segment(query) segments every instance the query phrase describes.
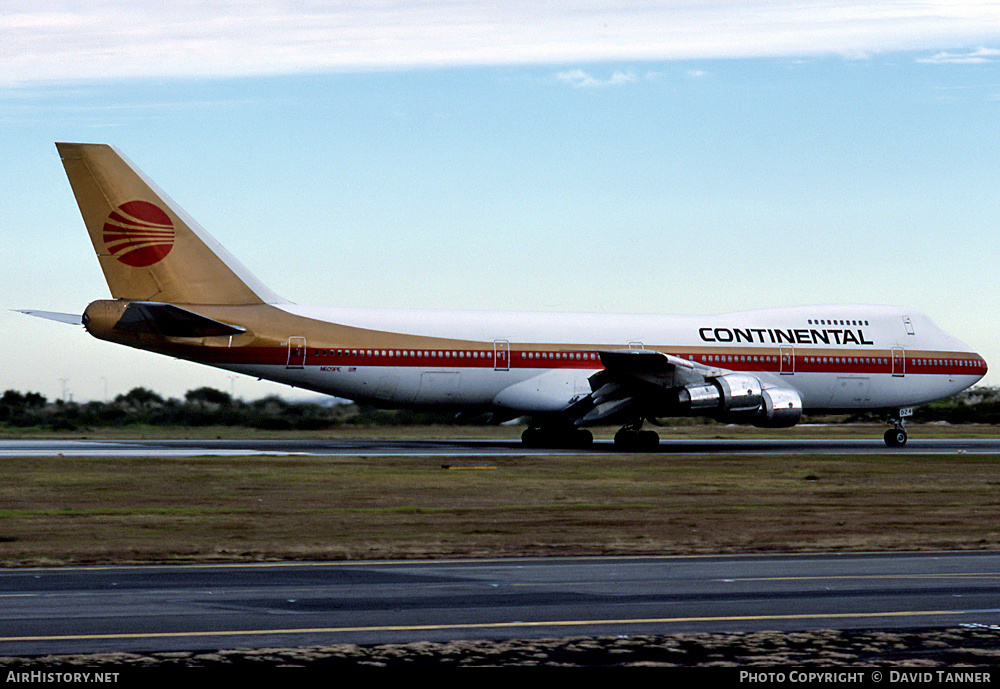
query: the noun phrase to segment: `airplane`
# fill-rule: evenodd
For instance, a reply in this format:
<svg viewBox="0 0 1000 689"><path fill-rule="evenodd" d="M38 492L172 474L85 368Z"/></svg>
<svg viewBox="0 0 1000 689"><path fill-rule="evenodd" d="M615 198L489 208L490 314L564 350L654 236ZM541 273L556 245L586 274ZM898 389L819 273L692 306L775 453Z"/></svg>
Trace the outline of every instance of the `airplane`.
<svg viewBox="0 0 1000 689"><path fill-rule="evenodd" d="M704 416L723 422L774 428L794 427L804 414L884 409L892 426L883 437L892 448L907 443L905 421L916 405L951 396L977 383L988 371L985 359L916 310L890 306L838 305L776 308L706 316L679 316L331 308L297 305L268 289L116 148L105 144L56 143L58 151L113 298L93 301L81 315L34 311L24 313L82 325L96 338L385 408L452 410L471 417L491 413L493 420L530 419L521 441L528 447L587 447L593 443L590 425L622 425L613 442L623 450L650 450L659 444L659 435L642 426L676 416Z"/></svg>

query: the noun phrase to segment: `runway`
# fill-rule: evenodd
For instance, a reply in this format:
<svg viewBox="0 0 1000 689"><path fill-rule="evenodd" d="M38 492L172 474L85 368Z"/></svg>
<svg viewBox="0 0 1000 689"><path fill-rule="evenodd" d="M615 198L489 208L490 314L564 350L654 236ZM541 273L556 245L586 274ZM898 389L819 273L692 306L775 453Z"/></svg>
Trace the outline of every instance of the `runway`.
<svg viewBox="0 0 1000 689"><path fill-rule="evenodd" d="M375 457L423 456L468 457L547 456L564 454L622 454L610 440L597 440L592 448L559 450L526 448L517 440L420 439L416 440L379 439L294 439L127 439L56 439L0 440L0 457L31 456L104 456L157 457L209 455L226 456L258 454ZM711 439L681 440L664 438L653 452L666 455L675 454L900 454L904 455L965 453L974 454L1000 454L1000 437L984 439L911 439L903 448L887 448L881 439Z"/></svg>
<svg viewBox="0 0 1000 689"><path fill-rule="evenodd" d="M769 630L932 627L1000 624L1000 552L804 555L706 557L568 558L391 562L302 563L13 569L0 571L0 656L119 651L137 652L318 645L340 643L374 644L427 640L527 638Z"/></svg>

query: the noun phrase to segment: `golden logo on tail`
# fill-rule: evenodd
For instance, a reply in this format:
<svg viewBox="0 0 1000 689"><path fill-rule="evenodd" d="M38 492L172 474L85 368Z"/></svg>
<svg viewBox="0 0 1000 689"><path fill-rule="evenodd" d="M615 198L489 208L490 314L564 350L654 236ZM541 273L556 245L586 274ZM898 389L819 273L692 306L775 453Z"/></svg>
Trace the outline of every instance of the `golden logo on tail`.
<svg viewBox="0 0 1000 689"><path fill-rule="evenodd" d="M103 240L109 252L121 262L133 267L144 267L152 265L165 258L174 245L175 233L173 222L163 210L154 204L144 201L136 200L121 204L118 209L110 214L103 228Z"/></svg>

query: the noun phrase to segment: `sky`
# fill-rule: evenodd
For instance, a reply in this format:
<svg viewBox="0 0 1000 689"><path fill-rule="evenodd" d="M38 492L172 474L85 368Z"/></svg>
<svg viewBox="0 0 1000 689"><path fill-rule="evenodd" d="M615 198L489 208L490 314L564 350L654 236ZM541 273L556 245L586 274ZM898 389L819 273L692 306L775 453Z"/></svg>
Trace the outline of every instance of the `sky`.
<svg viewBox="0 0 1000 689"><path fill-rule="evenodd" d="M1000 154L1000 5L986 2L703 1L558 3L385 0L378 2L69 2L7 0L0 8L0 281L0 387L79 401L112 398L140 385L172 397L206 384L251 400L270 394L313 397L281 386L94 340L81 329L12 312L24 308L77 313L109 294L52 142L81 141L115 144L271 289L296 303L369 307L704 314L777 306L842 303L905 305L925 313L1000 369L1000 326L997 321ZM1000 384L994 371L983 383Z"/></svg>

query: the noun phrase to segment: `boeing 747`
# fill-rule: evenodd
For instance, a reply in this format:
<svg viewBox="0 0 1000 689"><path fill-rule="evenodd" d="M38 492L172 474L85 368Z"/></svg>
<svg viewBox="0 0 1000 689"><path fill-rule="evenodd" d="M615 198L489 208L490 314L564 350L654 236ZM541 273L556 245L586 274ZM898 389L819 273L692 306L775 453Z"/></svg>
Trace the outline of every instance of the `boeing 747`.
<svg viewBox="0 0 1000 689"><path fill-rule="evenodd" d="M776 428L793 426L807 413L884 409L892 426L884 435L887 446L901 446L908 440L903 420L916 405L951 396L979 381L988 372L985 359L912 308L848 305L768 309L708 316L679 316L427 311L315 307L293 304L269 290L117 149L99 144L59 143L57 147L113 298L91 302L81 316L46 312L26 312L57 320L82 323L90 334L100 339L386 408L439 409L503 419L528 418L522 441L528 446L588 446L593 440L587 425L621 424L614 441L624 449L653 448L660 439L643 424L669 417L699 415L725 422Z"/></svg>

